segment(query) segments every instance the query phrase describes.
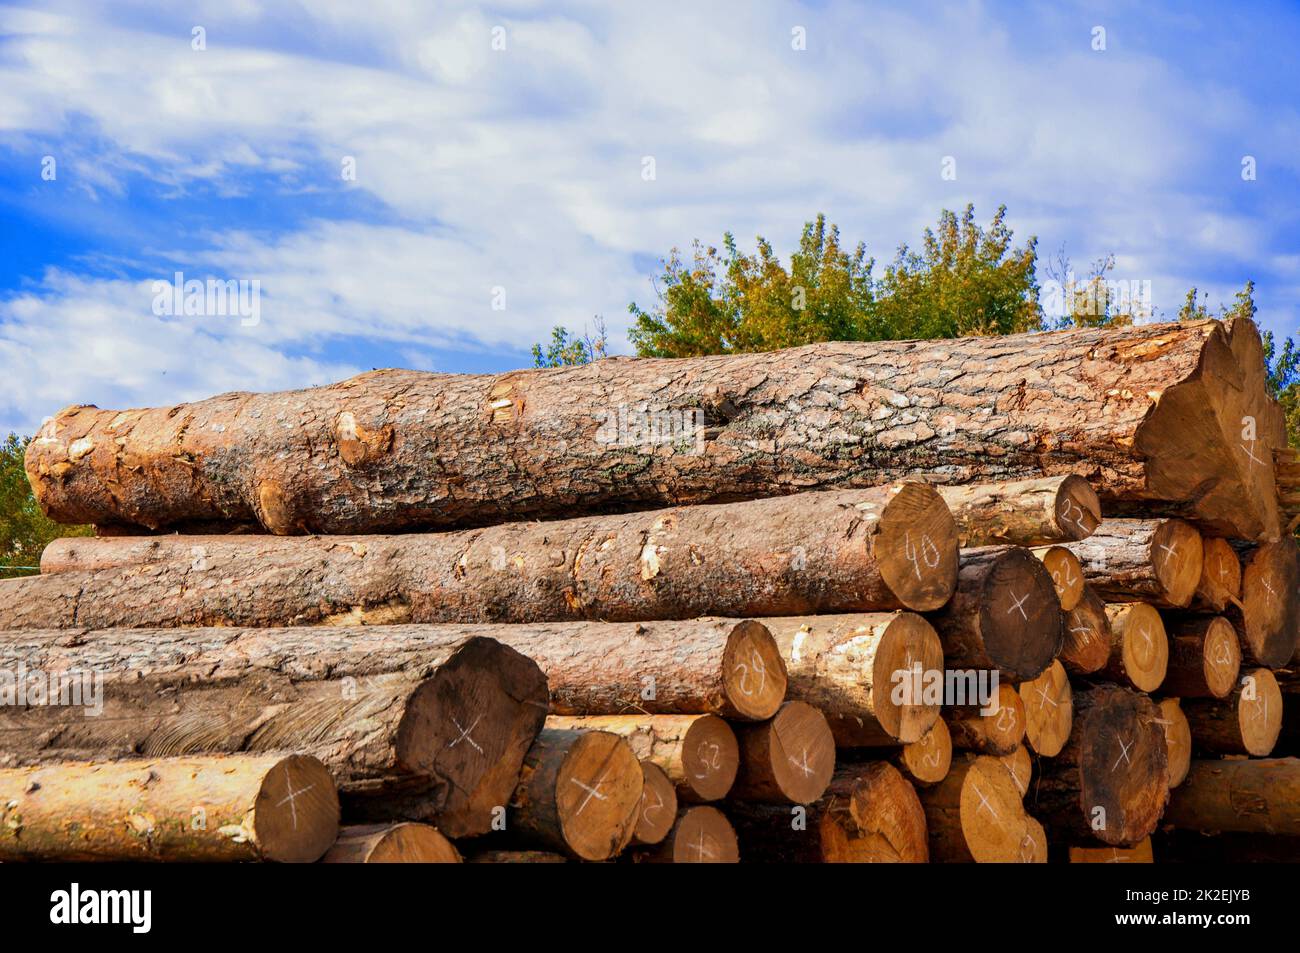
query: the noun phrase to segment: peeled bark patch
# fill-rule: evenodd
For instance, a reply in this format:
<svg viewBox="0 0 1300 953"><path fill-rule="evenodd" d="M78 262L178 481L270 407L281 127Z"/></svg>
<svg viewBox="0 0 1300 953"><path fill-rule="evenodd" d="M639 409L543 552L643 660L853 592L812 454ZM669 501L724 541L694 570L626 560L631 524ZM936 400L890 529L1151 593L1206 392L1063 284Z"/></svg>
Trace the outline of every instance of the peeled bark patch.
<svg viewBox="0 0 1300 953"><path fill-rule="evenodd" d="M818 344L786 351L671 360L614 358L579 367L523 371L497 376L376 371L327 387L272 394L230 394L176 407L122 411L67 407L46 424L27 452L27 472L43 509L56 521L160 527L259 520L270 532L364 532L563 516L600 509L672 505L883 482L925 472L945 482L969 483L1077 473L1093 482L1105 507L1158 503L1221 534L1249 539L1279 536L1272 450L1286 444L1281 410L1266 392L1261 342L1254 323L1241 319L948 340ZM630 412L692 422L686 440L652 440L620 425Z"/></svg>

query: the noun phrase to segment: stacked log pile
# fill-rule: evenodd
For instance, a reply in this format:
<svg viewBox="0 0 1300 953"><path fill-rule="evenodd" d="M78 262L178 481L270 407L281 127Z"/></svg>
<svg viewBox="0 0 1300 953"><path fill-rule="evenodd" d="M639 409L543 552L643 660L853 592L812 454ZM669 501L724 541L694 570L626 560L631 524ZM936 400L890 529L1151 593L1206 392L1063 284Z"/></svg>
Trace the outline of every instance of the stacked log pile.
<svg viewBox="0 0 1300 953"><path fill-rule="evenodd" d="M1291 676L1300 619L1300 559L1290 534L1297 478L1253 323L1241 320L941 341L822 344L791 351L667 361L612 358L581 367L486 376L377 371L328 387L281 394L234 394L169 408L119 411L70 406L49 421L28 449L27 473L43 509L57 521L95 523L97 536L51 542L38 575L0 584L0 859L307 860L340 863L1155 861L1211 850L1269 850L1258 838L1300 834L1300 684Z"/></svg>

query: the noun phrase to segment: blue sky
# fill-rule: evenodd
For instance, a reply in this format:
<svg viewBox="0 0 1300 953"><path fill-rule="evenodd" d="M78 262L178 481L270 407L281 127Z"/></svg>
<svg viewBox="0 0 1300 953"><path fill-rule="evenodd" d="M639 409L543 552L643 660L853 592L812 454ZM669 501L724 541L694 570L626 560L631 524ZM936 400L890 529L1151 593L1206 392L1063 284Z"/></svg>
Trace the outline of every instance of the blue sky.
<svg viewBox="0 0 1300 953"><path fill-rule="evenodd" d="M1300 301L1300 8L1296 3L886 4L846 3L469 4L204 2L180 4L51 2L0 7L0 429L29 431L66 403L135 407L238 391L304 386L394 364L448 371L498 371L529 364L528 348L558 322L578 328L603 314L617 351L626 351L627 303L650 304L657 261L672 247L733 231L746 248L762 233L788 254L802 223L821 211L883 261L947 209L973 202L983 222L1004 202L1019 241L1034 235L1044 256L1063 246L1077 268L1114 253L1116 279L1150 282L1155 308L1173 316L1191 284L1217 304L1253 278L1264 325L1282 335L1296 332ZM180 271L186 278L260 281L260 321L248 327L236 316L155 314L153 286ZM1242 157L1254 157L1256 178L1242 178ZM955 159L956 179L941 177L943 157ZM654 180L642 178L644 156L654 157ZM806 50L792 48L795 28L806 34Z"/></svg>

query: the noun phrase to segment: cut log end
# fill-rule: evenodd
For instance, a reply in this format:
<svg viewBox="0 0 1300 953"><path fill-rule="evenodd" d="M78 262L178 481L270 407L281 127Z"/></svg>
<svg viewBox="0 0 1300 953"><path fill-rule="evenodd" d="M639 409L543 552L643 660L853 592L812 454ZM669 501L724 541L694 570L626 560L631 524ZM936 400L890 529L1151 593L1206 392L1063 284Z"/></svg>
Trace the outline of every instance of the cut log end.
<svg viewBox="0 0 1300 953"><path fill-rule="evenodd" d="M959 555L957 526L943 498L932 486L907 481L886 505L881 515L878 530L872 541L873 554L885 583L904 607L917 611L927 611L940 608L949 600L956 586Z"/></svg>
<svg viewBox="0 0 1300 953"><path fill-rule="evenodd" d="M715 807L703 805L683 808L670 833L652 859L675 863L738 863L740 859L739 846L734 828L723 813Z"/></svg>
<svg viewBox="0 0 1300 953"><path fill-rule="evenodd" d="M819 710L803 702L791 701L785 703L773 719L758 725L737 726L741 749L741 770L733 795L739 799L784 803L809 804L821 797L832 777L835 765L835 748L833 736L825 718Z"/></svg>
<svg viewBox="0 0 1300 953"><path fill-rule="evenodd" d="M849 768L837 775L832 792L840 790L841 775L849 794L847 802L830 805L821 813L820 836L823 862L836 863L923 863L928 861L929 855L924 811L915 790L894 766L882 761Z"/></svg>
<svg viewBox="0 0 1300 953"><path fill-rule="evenodd" d="M1112 604L1106 606L1112 634L1112 650L1108 673L1120 681L1140 691L1151 692L1159 688L1166 676L1169 653L1169 642L1160 614L1150 605L1141 602Z"/></svg>
<svg viewBox="0 0 1300 953"><path fill-rule="evenodd" d="M996 696L986 707L976 704L953 707L947 711L948 725L954 747L989 755L1003 755L1011 753L1024 740L1026 728L1025 706L1016 688L1005 682L999 682Z"/></svg>
<svg viewBox="0 0 1300 953"><path fill-rule="evenodd" d="M970 858L979 863L1019 862L1025 857L1027 832L1021 795L1005 766L997 758L981 756L976 758L965 773L960 790L958 817L961 837Z"/></svg>
<svg viewBox="0 0 1300 953"><path fill-rule="evenodd" d="M256 837L266 860L301 863L316 861L336 838L340 808L334 782L327 768L314 757L292 755L283 759L266 773L257 795L254 811Z"/></svg>
<svg viewBox="0 0 1300 953"><path fill-rule="evenodd" d="M1238 600L1241 592L1242 570L1240 561L1235 551L1226 539L1214 537L1203 538L1203 561L1201 577L1198 583L1194 600L1197 607L1218 612L1223 611L1229 604Z"/></svg>
<svg viewBox="0 0 1300 953"><path fill-rule="evenodd" d="M933 627L923 617L910 613L899 613L887 626L879 642L872 667L872 708L881 728L891 737L905 744L917 741L933 726L939 715L939 707L925 702L923 698L913 698L911 703L901 705L895 691L899 673L913 673L918 665L922 673L941 670L943 665L943 651L941 642Z"/></svg>
<svg viewBox="0 0 1300 953"><path fill-rule="evenodd" d="M461 863L461 857L455 846L432 826L420 823L400 823L391 825L378 824L347 827L340 830L338 839L321 860L324 863Z"/></svg>
<svg viewBox="0 0 1300 953"><path fill-rule="evenodd" d="M1245 645L1250 659L1260 665L1275 669L1286 665L1295 653L1300 632L1300 559L1294 539L1260 545L1248 556L1243 573L1241 608Z"/></svg>
<svg viewBox="0 0 1300 953"><path fill-rule="evenodd" d="M903 771L914 783L927 786L939 783L947 776L952 761L952 745L950 732L943 718L938 718L927 732L918 740L903 747L898 756L898 762Z"/></svg>
<svg viewBox="0 0 1300 953"><path fill-rule="evenodd" d="M1101 521L1101 505L1097 493L1087 480L1076 475L1069 475L1062 482L1058 491L1054 508L1056 524L1063 540L1080 540L1092 535Z"/></svg>
<svg viewBox="0 0 1300 953"><path fill-rule="evenodd" d="M1279 685L1272 671L1266 668L1258 668L1243 675L1243 684L1237 707L1238 724L1245 753L1257 757L1265 757L1271 754L1280 734L1283 714L1283 705Z"/></svg>
<svg viewBox="0 0 1300 953"><path fill-rule="evenodd" d="M1163 693L1176 697L1189 698L1225 698L1236 685L1241 662L1241 650L1236 628L1223 616L1189 616L1169 618L1170 652L1168 673L1162 688Z"/></svg>
<svg viewBox="0 0 1300 953"><path fill-rule="evenodd" d="M1021 743L1009 754L998 757L1010 774L1014 783L1022 798L1027 794L1032 779L1033 761L1028 749Z"/></svg>
<svg viewBox="0 0 1300 953"><path fill-rule="evenodd" d="M1189 769L1193 747L1191 730L1178 698L1165 698L1158 703L1159 716L1166 736L1170 788L1175 788L1183 782Z"/></svg>
<svg viewBox="0 0 1300 953"><path fill-rule="evenodd" d="M1035 554L1043 563L1051 577L1062 610L1068 612L1076 607L1083 595L1085 584L1084 574L1078 557L1067 548L1059 546L1034 549Z"/></svg>
<svg viewBox="0 0 1300 953"><path fill-rule="evenodd" d="M1092 674L1104 668L1109 660L1111 643L1110 623L1105 610L1105 603L1092 587L1085 586L1077 605L1067 613L1065 620L1065 635L1060 660L1070 674L1081 675Z"/></svg>
<svg viewBox="0 0 1300 953"><path fill-rule="evenodd" d="M1069 737L1073 719L1072 693L1065 667L1055 659L1039 678L1020 684L1018 690L1025 713L1025 736L1030 747L1041 756L1054 757L1063 749Z"/></svg>
<svg viewBox="0 0 1300 953"><path fill-rule="evenodd" d="M746 620L737 624L728 635L723 657L722 684L727 703L736 716L745 720L761 721L774 716L785 697L787 688L787 671L780 650L768 629L758 621Z"/></svg>
<svg viewBox="0 0 1300 953"><path fill-rule="evenodd" d="M446 801L438 815L439 826L449 837L480 835L490 830L494 809L508 802L522 759L545 722L548 698L546 678L536 664L517 651L488 638L477 637L470 640L430 678L420 684L397 730L396 749L401 763L411 772L446 780Z"/></svg>
<svg viewBox="0 0 1300 953"><path fill-rule="evenodd" d="M678 812L678 803L675 787L662 768L651 762L642 760L641 765L643 776L643 787L637 823L633 832L632 843L640 845L654 845L660 843L671 831Z"/></svg>
<svg viewBox="0 0 1300 953"><path fill-rule="evenodd" d="M980 613L980 629L985 651L995 666L1012 679L1028 679L1038 676L1059 652L1062 644L1063 621L1058 598L1050 575L1042 563L1025 550L1013 547L1000 555L984 576Z"/></svg>
<svg viewBox="0 0 1300 953"><path fill-rule="evenodd" d="M1162 587L1168 602L1174 606L1185 606L1189 604L1200 582L1203 566L1203 541L1200 533L1189 524L1181 520L1163 520L1153 534L1150 550L1150 557L1156 578Z"/></svg>
<svg viewBox="0 0 1300 953"><path fill-rule="evenodd" d="M604 860L619 853L630 839L639 815L639 806L644 783L640 764L624 740L608 732L587 731L570 746L556 776L555 799L556 812L565 843L574 854L585 860Z"/></svg>

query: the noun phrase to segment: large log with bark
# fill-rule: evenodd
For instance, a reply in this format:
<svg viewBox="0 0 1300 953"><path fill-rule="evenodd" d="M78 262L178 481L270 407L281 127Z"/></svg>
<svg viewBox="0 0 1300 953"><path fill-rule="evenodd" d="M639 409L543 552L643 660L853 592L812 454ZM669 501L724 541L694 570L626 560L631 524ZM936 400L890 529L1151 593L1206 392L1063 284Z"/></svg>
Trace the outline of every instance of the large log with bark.
<svg viewBox="0 0 1300 953"><path fill-rule="evenodd" d="M1062 613L1050 575L1041 562L1024 549L1016 547L984 547L962 551L957 590L946 608L929 616L941 640L946 665L950 668L996 669L1012 680L1031 679L1039 675L1061 650L1064 635Z"/></svg>
<svg viewBox="0 0 1300 953"><path fill-rule="evenodd" d="M940 713L940 703L926 698L921 683L926 672L942 672L944 659L939 637L924 617L908 612L773 618L765 620L779 649L789 676L788 697L811 705L824 712L838 747L892 745L915 742L934 724ZM899 695L898 688L907 689L907 695Z"/></svg>
<svg viewBox="0 0 1300 953"><path fill-rule="evenodd" d="M9 698L23 686L0 677L0 725L0 746L13 764L69 759L298 750L317 756L333 771L346 800L406 798L451 837L487 832L494 807L506 803L525 752L542 726L547 706L546 678L535 664L517 651L481 635L411 626L398 627L245 629L225 628L10 632L0 643L0 668L27 671L26 682L83 687L93 672L102 679L102 699L83 698L81 707L51 703L49 698ZM86 717L91 701L103 707L100 717Z"/></svg>
<svg viewBox="0 0 1300 953"><path fill-rule="evenodd" d="M679 800L690 803L714 801L724 797L731 791L739 766L739 749L735 733L725 721L713 715L671 715L649 716L635 714L576 717L550 716L546 722L547 729L574 731L604 731L625 739L638 759L651 762L661 768L675 788Z"/></svg>
<svg viewBox="0 0 1300 953"><path fill-rule="evenodd" d="M290 539L261 536L178 536L90 539L47 546L42 572L71 578L38 578L14 588L13 599L26 605L0 615L0 626L215 624L252 625L350 621L529 622L585 618L619 622L690 618L705 614L737 617L899 609L931 610L946 603L954 588L957 562L956 531L946 506L933 487L907 482L854 490L796 494L781 498L534 523L515 523L456 533Z"/></svg>
<svg viewBox="0 0 1300 953"><path fill-rule="evenodd" d="M380 370L327 387L272 394L230 394L174 407L120 411L68 406L44 424L27 452L26 469L42 508L56 521L160 527L257 521L274 533L382 531L565 515L605 507L648 507L868 484L925 472L953 484L1078 473L1093 482L1107 508L1163 502L1173 515L1192 516L1224 536L1276 538L1280 532L1272 450L1286 444L1281 408L1267 394L1261 341L1253 321L1238 319L949 340L818 344L787 351L668 360L611 358L580 367L521 371L495 376Z"/></svg>
<svg viewBox="0 0 1300 953"><path fill-rule="evenodd" d="M1218 831L1300 836L1300 758L1193 761L1185 781L1172 794L1164 821L1173 827L1209 833Z"/></svg>
<svg viewBox="0 0 1300 953"><path fill-rule="evenodd" d="M320 863L355 863L368 864L391 863L460 863L462 859L454 844L431 825L411 822L391 824L354 825L342 828L335 843L321 859Z"/></svg>
<svg viewBox="0 0 1300 953"><path fill-rule="evenodd" d="M1203 547L1201 535L1183 520L1108 519L1085 541L1069 544L1068 548L1078 557L1086 580L1103 598L1114 602L1140 600L1164 608L1186 607L1191 601L1201 580L1203 565Z"/></svg>
<svg viewBox="0 0 1300 953"><path fill-rule="evenodd" d="M640 764L627 741L609 732L543 729L526 755L517 786L509 802L508 829L531 843L587 861L606 860L620 853L631 840L638 821L644 781Z"/></svg>
<svg viewBox="0 0 1300 953"><path fill-rule="evenodd" d="M339 802L333 780L323 764L310 756L268 754L126 760L103 763L74 762L0 769L0 860L85 861L257 861L312 862L321 857L335 841L339 827Z"/></svg>
<svg viewBox="0 0 1300 953"><path fill-rule="evenodd" d="M1149 698L1117 686L1097 685L1074 690L1074 728L1069 741L1057 758L1043 760L1035 794L1035 813L1059 839L1085 843L1094 839L1111 846L1131 846L1153 832L1164 808L1169 792L1167 745L1158 710Z"/></svg>
<svg viewBox="0 0 1300 953"><path fill-rule="evenodd" d="M914 789L895 767L883 761L838 767L823 797L808 806L793 809L788 805L736 803L728 807L746 862L807 863L925 863L929 858L924 811Z"/></svg>
<svg viewBox="0 0 1300 953"><path fill-rule="evenodd" d="M1189 699L1183 702L1182 708L1189 724L1194 745L1197 750L1214 754L1265 756L1271 754L1281 731L1283 715L1283 699L1278 683L1271 670L1262 667L1243 671L1234 690L1222 701L1214 699Z"/></svg>
<svg viewBox="0 0 1300 953"><path fill-rule="evenodd" d="M1088 481L1073 474L994 483L940 486L939 490L949 508L958 527L960 546L965 548L993 545L1046 546L1057 542L1084 539L1093 533L1101 521L1100 501Z"/></svg>
<svg viewBox="0 0 1300 953"><path fill-rule="evenodd" d="M995 756L967 755L954 760L950 773L940 784L917 791L925 811L931 860L939 862L969 862L992 863L1045 861L1045 852L1041 850L1037 823L1025 813L1021 794L1005 766Z"/></svg>

